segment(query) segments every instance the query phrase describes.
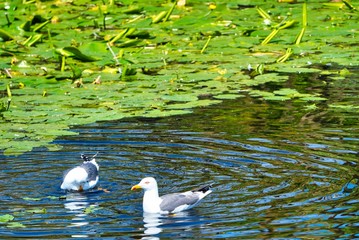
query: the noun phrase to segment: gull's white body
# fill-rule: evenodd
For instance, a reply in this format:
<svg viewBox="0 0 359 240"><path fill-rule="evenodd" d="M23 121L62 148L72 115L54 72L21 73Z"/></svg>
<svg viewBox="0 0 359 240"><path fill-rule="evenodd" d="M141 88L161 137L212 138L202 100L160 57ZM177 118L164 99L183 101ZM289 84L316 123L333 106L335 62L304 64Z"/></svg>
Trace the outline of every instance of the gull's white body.
<svg viewBox="0 0 359 240"><path fill-rule="evenodd" d="M98 182L99 178L98 173L99 169L99 165L97 164L95 159L94 158L90 161L84 161L81 165L71 169L65 173L65 175L63 181L61 185L61 189L67 190L78 191L85 191L90 189L96 186Z"/></svg>
<svg viewBox="0 0 359 240"><path fill-rule="evenodd" d="M166 195L160 197L158 193L158 188L157 183L155 179L151 177L143 178L140 183L132 187L132 190L141 188L144 189L143 204L143 211L147 213L176 213L182 211L187 210L194 207L206 196L212 192L210 189L210 185L204 187L197 190L194 190L181 193L174 193Z"/></svg>

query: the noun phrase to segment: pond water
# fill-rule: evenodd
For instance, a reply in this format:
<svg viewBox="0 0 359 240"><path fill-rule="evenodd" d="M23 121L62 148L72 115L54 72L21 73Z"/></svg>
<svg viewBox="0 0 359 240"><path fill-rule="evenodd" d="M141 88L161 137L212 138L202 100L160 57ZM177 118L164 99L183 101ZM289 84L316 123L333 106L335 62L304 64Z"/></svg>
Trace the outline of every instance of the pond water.
<svg viewBox="0 0 359 240"><path fill-rule="evenodd" d="M132 119L110 122L102 122L73 128L79 135L59 138L54 143L64 147L59 152L39 148L19 156L1 156L0 215L9 214L15 218L0 225L0 238L20 237L51 238L96 238L113 239L224 238L301 238L305 237L358 238L358 205L358 149L359 137L357 112L334 111L319 105L316 111L308 111L308 104L292 101L272 103L249 97L244 97L217 105L196 109L193 114L155 119ZM195 209L174 215L142 215L142 192L131 192L129 188L146 176L153 176L157 178L161 193L184 191L205 183L213 183L213 192ZM86 193L65 193L60 188L63 171L81 162L80 153L91 155L99 152L97 159L100 166L100 188ZM339 96L345 102L357 102L356 89L343 89L333 91L318 88L317 91L329 91L332 97Z"/></svg>

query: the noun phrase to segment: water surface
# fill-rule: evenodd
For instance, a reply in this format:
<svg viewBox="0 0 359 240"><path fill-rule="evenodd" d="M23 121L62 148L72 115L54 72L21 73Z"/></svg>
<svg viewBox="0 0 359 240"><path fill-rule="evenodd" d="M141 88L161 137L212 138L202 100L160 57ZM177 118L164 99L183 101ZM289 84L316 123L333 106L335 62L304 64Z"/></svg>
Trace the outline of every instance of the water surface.
<svg viewBox="0 0 359 240"><path fill-rule="evenodd" d="M0 215L9 214L14 215L14 220L0 224L0 238L18 237L53 238L72 238L77 237L115 239L198 238L298 238L307 237L352 238L358 237L358 147L359 139L357 113L329 111L320 105L317 111L305 111L305 104L292 101L282 102L274 104L246 97L221 104L195 110L194 114L159 119L130 119L112 122L102 122L72 128L80 135L60 138L54 142L64 147L59 151L51 151L44 149L36 149L20 156L1 156ZM130 187L146 176L156 177L161 193L187 190L204 183L214 183L214 190L197 208L171 216L153 215L142 215L142 192L130 192ZM80 153L91 155L99 152L97 159L100 165L100 188L86 193L65 193L60 188L62 172L81 162ZM356 97L348 90L347 94L335 92L345 100L351 100Z"/></svg>

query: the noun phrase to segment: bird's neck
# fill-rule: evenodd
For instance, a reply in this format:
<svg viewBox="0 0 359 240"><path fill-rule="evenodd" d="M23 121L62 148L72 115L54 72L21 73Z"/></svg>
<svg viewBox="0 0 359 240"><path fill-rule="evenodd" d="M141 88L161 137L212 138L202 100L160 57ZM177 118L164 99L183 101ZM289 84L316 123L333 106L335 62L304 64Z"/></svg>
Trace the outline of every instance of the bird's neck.
<svg viewBox="0 0 359 240"><path fill-rule="evenodd" d="M152 213L156 213L160 212L160 204L161 200L159 197L158 190L156 187L155 189L147 190L144 192L143 203L143 208L144 212Z"/></svg>

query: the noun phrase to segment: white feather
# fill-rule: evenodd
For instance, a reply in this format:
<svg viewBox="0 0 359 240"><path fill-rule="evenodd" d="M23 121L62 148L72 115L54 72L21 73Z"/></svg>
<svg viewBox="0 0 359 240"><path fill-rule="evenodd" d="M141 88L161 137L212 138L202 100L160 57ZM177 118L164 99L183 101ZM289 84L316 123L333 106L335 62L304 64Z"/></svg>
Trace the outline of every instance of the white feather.
<svg viewBox="0 0 359 240"><path fill-rule="evenodd" d="M144 189L143 204L143 211L147 213L159 213L166 214L170 211L166 209L173 209L170 213L176 213L182 211L187 210L194 207L206 196L212 192L209 188L206 192L196 191L189 191L181 193L177 193L163 196L159 198L157 183L155 179L151 177L143 178L140 183L132 187L132 190L140 188ZM195 202L191 201L186 201L194 204L187 204L180 199L187 198L187 197L191 198L195 200ZM161 209L161 204L164 200L165 207Z"/></svg>
<svg viewBox="0 0 359 240"><path fill-rule="evenodd" d="M89 175L85 168L79 166L70 170L66 175L63 180L63 182L61 185L61 189L65 190L69 190L78 191L87 190L92 188L95 187L98 182L99 178L100 177L96 176L95 180L90 180L89 182ZM99 170L99 166L96 162L94 158L89 162L85 164L94 164L97 169L98 170Z"/></svg>

